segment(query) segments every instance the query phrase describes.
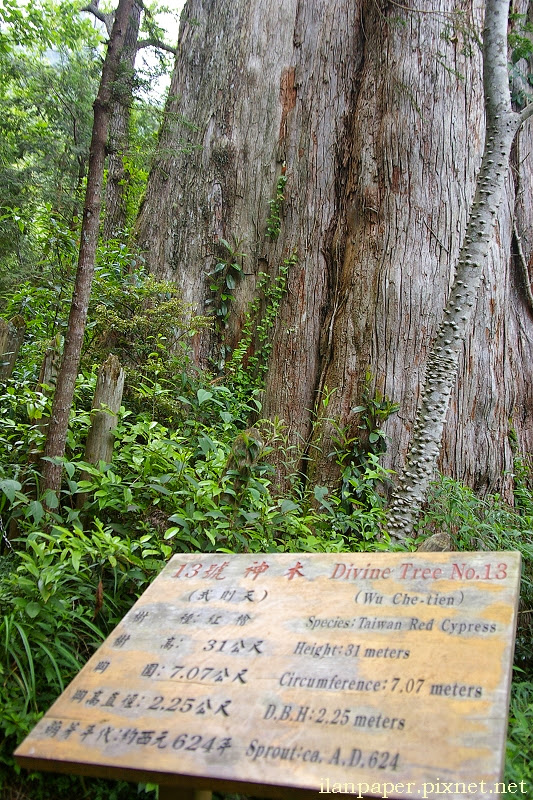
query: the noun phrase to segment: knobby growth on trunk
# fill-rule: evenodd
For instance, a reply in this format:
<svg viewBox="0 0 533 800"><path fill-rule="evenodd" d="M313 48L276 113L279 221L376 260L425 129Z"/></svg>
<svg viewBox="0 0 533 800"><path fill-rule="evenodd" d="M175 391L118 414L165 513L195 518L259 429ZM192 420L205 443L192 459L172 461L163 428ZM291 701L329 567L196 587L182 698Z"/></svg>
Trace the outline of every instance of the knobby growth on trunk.
<svg viewBox="0 0 533 800"><path fill-rule="evenodd" d="M87 185L82 222L78 263L61 364L58 374L45 448L43 466L43 491L51 490L57 493L60 489L62 469L59 459L64 455L69 417L79 365L94 272L100 220L104 168L114 85L120 70L121 58L128 23L135 0L119 0L103 66L99 89L94 105L94 117L87 178Z"/></svg>
<svg viewBox="0 0 533 800"><path fill-rule="evenodd" d="M533 102L520 113L512 111L509 87L507 38L509 3L501 0L487 0L483 36L483 72L486 124L485 142L482 163L477 178L475 193L452 287L440 326L431 349L420 405L408 457L389 507L389 534L400 539L410 536L421 505L424 501L437 464L451 393L457 377L458 361L471 325L474 307L487 260L499 209L504 195L504 186L509 168L512 144L520 127L533 113Z"/></svg>

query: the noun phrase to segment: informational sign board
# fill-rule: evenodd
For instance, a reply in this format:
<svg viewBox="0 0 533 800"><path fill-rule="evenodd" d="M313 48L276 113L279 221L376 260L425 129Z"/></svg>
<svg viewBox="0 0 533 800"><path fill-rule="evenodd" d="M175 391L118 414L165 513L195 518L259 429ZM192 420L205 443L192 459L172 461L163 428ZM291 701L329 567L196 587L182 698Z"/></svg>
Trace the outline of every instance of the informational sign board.
<svg viewBox="0 0 533 800"><path fill-rule="evenodd" d="M396 798L495 798L500 793L520 575L520 555L514 552L279 554L176 554L16 752L17 762L25 767L202 788L241 791L268 797L334 793Z"/></svg>

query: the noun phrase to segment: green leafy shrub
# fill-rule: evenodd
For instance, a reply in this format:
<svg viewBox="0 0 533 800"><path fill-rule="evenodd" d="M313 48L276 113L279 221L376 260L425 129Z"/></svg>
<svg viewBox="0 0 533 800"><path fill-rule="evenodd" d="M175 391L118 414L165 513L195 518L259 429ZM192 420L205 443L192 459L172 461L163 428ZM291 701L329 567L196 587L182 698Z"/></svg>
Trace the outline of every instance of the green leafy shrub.
<svg viewBox="0 0 533 800"><path fill-rule="evenodd" d="M442 478L433 487L417 527L418 532L427 535L437 531L448 532L458 550L519 551L522 555L522 573L520 614L516 642L516 664L533 674L533 654L531 648L533 597L533 495L526 488L523 475L515 477L516 490L521 502L517 508L512 508L498 496L478 497L472 490L449 478Z"/></svg>
<svg viewBox="0 0 533 800"><path fill-rule="evenodd" d="M518 783L523 780L528 788L533 785L533 682L520 679L518 674L512 686L508 728L508 735L506 755L505 781Z"/></svg>
<svg viewBox="0 0 533 800"><path fill-rule="evenodd" d="M2 557L2 571L0 575L0 705L2 709L0 763L12 768L11 753L18 742L25 736L98 646L123 617L138 595L156 575L169 554L169 548L145 535L135 539L117 536L95 517L86 531L75 525L68 527L53 524L48 532L36 526L23 540L12 542L10 553ZM0 787L4 772L0 769Z"/></svg>

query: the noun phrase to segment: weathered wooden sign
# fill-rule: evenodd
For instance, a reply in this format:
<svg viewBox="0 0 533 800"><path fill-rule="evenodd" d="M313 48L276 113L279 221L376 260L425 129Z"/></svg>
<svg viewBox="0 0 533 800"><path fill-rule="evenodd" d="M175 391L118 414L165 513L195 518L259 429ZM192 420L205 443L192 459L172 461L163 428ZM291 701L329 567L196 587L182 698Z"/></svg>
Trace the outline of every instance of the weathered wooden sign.
<svg viewBox="0 0 533 800"><path fill-rule="evenodd" d="M513 552L452 553L176 555L17 750L16 761L26 767L176 785L242 790L265 796L306 796L310 791L396 798L497 798L503 760L520 572L520 555Z"/></svg>

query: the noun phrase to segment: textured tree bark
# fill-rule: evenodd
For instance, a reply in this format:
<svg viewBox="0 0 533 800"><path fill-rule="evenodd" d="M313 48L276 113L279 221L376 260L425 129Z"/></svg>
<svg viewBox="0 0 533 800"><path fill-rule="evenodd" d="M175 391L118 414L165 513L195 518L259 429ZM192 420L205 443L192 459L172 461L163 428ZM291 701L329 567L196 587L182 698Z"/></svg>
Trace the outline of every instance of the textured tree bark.
<svg viewBox="0 0 533 800"><path fill-rule="evenodd" d="M265 394L266 414L280 413L291 425L294 441L308 435L320 367L320 337L335 277L331 242L345 175L348 143L347 134L353 99L353 79L357 74L363 54L359 4L336 0L238 3L193 0L184 7L177 60L158 151L138 223L138 236L150 267L157 276L177 281L185 300L202 314L210 293L206 276L219 256L224 256L219 239L242 241L245 275L236 290L224 344L231 350L238 342L246 309L256 290L259 271L275 276L282 259L297 250L300 262L289 276L289 290L275 340L271 382ZM285 162L288 177L281 234L274 242L265 235L270 202ZM219 363L219 343L214 334L196 338L196 359L204 366Z"/></svg>
<svg viewBox="0 0 533 800"><path fill-rule="evenodd" d="M102 187L113 83L117 78L127 24L134 0L120 0L118 5L103 67L99 90L94 105L94 119L88 169L86 193L81 232L81 239L76 276L61 364L58 374L45 448L43 467L43 491L50 490L58 492L60 488L62 467L56 460L64 455L69 416L79 364L84 335L94 270L100 220Z"/></svg>
<svg viewBox="0 0 533 800"><path fill-rule="evenodd" d="M235 347L260 270L274 275L282 258L296 250L300 259L289 275L288 291L278 318L264 394L263 414L287 421L291 442L300 443L310 459L297 465L313 483L335 483L339 470L334 453L337 425L344 427L346 440L358 434L359 416L351 411L360 403L367 369L373 374L373 387L399 403L401 409L384 424L390 443L384 465L398 471L403 465L413 429L431 347L450 293L483 151L484 131L481 38L484 4L479 0L428 0L423 9L373 0L295 0L286 3L189 0L185 9L176 64L160 144L138 224L138 237L146 249L149 267L159 276L175 280L196 312L203 313L210 292L206 276L218 256L220 238L243 240L245 276L237 288L226 330L226 346ZM459 351L457 381L452 388L439 467L481 491L506 490L509 479L502 474L511 467L510 420L521 448L531 449L533 404L530 397L533 366L531 320L511 257L515 186L508 175L485 272L474 302L471 331ZM287 178L280 236L273 242L265 236L265 221L283 163ZM219 343L213 333L197 338L195 353L200 365L218 361ZM526 261L530 258L533 235L525 224L529 201L522 197L517 215ZM320 425L313 424L313 409L325 391L332 393ZM521 159L520 186L531 186L532 159Z"/></svg>

